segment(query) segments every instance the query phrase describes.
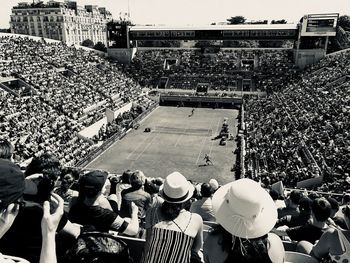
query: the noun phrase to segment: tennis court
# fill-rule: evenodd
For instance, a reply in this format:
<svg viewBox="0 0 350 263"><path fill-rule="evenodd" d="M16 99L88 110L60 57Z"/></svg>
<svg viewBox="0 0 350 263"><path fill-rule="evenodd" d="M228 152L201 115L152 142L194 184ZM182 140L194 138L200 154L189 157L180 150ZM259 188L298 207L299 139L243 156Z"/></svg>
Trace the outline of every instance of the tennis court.
<svg viewBox="0 0 350 263"><path fill-rule="evenodd" d="M143 171L146 176L155 177L165 177L173 171L179 171L189 179L200 182L206 182L212 178L216 178L219 183L223 184L232 180L234 176L231 168L236 159L233 152L236 147L236 141L228 141L226 146L219 146L219 139L214 139L218 134L221 129L224 119L227 117L230 131L236 138L237 128L237 120L238 110L218 109L196 108L193 115L191 115L192 108L159 107L143 120L138 129L130 132L123 138L115 143L86 167L90 168L108 170L108 171L119 174L128 169L133 170L138 169ZM214 165L206 167L203 159L205 154L209 154ZM143 131L147 127L151 128L151 132L147 133Z"/></svg>

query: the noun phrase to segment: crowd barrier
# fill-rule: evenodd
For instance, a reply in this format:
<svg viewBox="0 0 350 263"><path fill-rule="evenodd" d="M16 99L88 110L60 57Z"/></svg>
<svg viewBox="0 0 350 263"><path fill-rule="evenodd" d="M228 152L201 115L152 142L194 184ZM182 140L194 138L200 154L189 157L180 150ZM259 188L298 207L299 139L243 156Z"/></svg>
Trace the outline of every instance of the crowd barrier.
<svg viewBox="0 0 350 263"><path fill-rule="evenodd" d="M120 139L124 137L130 129L134 128L136 124L137 124L157 107L157 104L154 104L148 109L137 117L129 124L129 128L127 129L123 129L122 131L115 134L102 143L102 145L97 148L90 153L89 153L87 157L78 162L75 166L80 167L84 167L86 166L98 156L112 145L115 141Z"/></svg>

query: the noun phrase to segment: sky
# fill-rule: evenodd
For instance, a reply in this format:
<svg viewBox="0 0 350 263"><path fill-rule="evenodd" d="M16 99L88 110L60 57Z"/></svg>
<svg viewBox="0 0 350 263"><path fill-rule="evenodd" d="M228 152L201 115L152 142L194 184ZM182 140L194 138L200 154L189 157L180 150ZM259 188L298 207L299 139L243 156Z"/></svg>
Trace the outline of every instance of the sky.
<svg viewBox="0 0 350 263"><path fill-rule="evenodd" d="M325 13L337 13L350 15L350 0L252 0L77 0L78 5L94 4L106 7L112 13L115 18L119 17L120 12L124 13L128 11L128 4L130 7L131 22L142 25L146 24L181 25L207 25L213 22L222 22L232 16L242 15L249 20L262 20L285 19L289 22L298 22L304 14ZM0 0L0 28L8 28L11 8L21 2L32 2L32 0Z"/></svg>

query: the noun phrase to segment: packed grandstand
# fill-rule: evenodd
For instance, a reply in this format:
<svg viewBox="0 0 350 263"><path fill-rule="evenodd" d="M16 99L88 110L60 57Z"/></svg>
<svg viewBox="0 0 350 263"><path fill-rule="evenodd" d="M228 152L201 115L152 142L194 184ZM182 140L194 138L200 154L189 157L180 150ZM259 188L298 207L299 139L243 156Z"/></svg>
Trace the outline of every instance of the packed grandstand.
<svg viewBox="0 0 350 263"><path fill-rule="evenodd" d="M142 257L143 262L222 262L239 256L241 262L284 262L311 262L329 257L320 245L308 250L307 244L297 242L305 240L314 245L318 239L325 244L341 226L344 234L348 236L350 217L350 65L350 51L346 50L328 55L318 63L300 71L295 67L290 50L276 49L258 50L223 49L212 53L197 49L140 49L130 65L123 65L109 60L92 51L56 42L22 36L0 35L0 177L11 169L19 178L21 173L11 162L19 164L26 177L26 189L13 190L21 193L28 204L20 212L11 229L0 240L1 252L26 259L32 262L39 262L41 240L40 221L42 211L39 205L46 201L48 188L64 200L64 213L57 230L57 257L60 262L130 262L132 257L135 263ZM139 170L125 172L117 175L102 171L88 171L81 166L98 155L100 149L120 138L130 129L137 129L139 121L150 113L158 104L157 97L149 95L159 86L161 78L167 78L165 90L192 90L194 94L199 83L206 83L216 92L237 91L237 79L251 79L253 84L246 90L266 92L266 96L245 95L239 108L237 147L231 150L237 154L233 166L237 180L224 186L219 186L214 173L211 181L187 182L186 177L177 172L171 174L145 175ZM258 217L261 213L269 222L254 232L255 223L244 221L245 213ZM278 255L278 245L271 235L270 230L282 237L286 255ZM316 183L306 192L299 183L308 179ZM256 204L243 193L245 189L260 197ZM289 258L295 251L304 252L306 257L298 260ZM113 120L104 121L106 111L118 112ZM96 130L90 137L84 137L81 132L92 127ZM230 202L240 204L241 214L229 206ZM275 254L273 260L270 252L266 242L271 243ZM228 215L240 225L233 226L227 220ZM261 211L246 211L256 206L262 207ZM101 234L112 230L114 238ZM239 192L239 196L229 195L230 190ZM108 244L104 248L98 247L97 242ZM172 257L169 248L174 249L173 253L182 256ZM345 250L343 259L349 258L349 251ZM269 191L270 195L264 190L260 193L261 185ZM148 229L153 229L152 237L148 236ZM222 245L212 244L218 238ZM161 235L168 237L168 241L161 239ZM226 196L226 202L221 201L222 195ZM263 209L272 212L267 216ZM95 123L103 123L96 129ZM239 237L235 243L232 236ZM271 208L270 201L277 207ZM306 223L312 217L312 223Z"/></svg>

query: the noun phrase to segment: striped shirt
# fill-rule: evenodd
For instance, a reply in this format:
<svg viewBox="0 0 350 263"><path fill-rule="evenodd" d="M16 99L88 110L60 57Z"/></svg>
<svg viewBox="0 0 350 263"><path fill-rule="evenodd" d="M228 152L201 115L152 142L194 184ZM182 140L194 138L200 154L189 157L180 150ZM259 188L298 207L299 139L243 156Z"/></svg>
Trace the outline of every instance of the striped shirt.
<svg viewBox="0 0 350 263"><path fill-rule="evenodd" d="M142 262L145 263L189 263L191 259L191 250L194 240L194 238L182 232L166 229L161 228L153 227L152 232L148 253L144 257Z"/></svg>

